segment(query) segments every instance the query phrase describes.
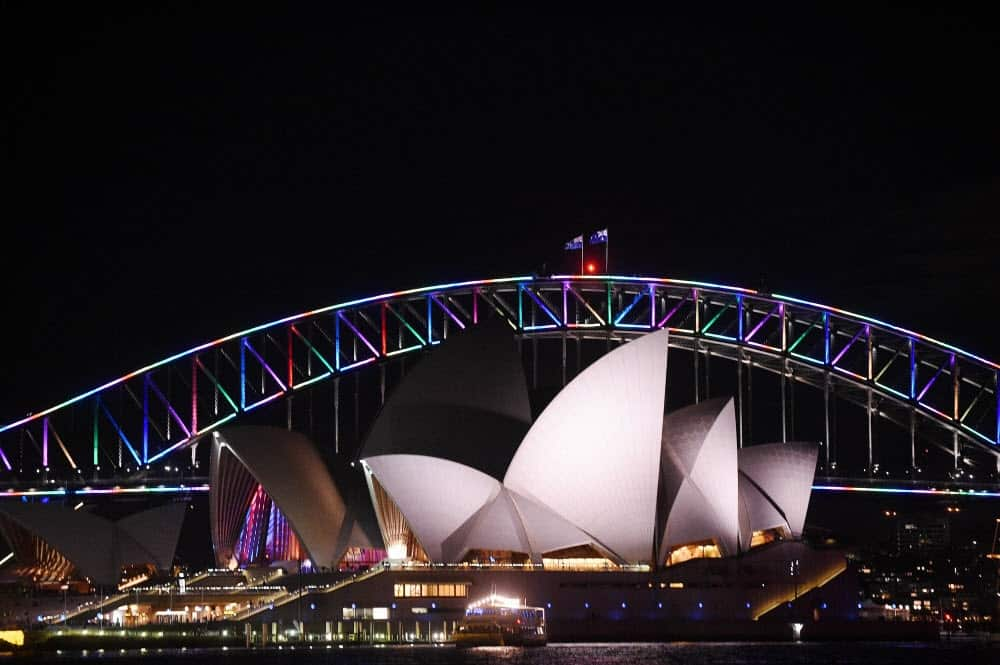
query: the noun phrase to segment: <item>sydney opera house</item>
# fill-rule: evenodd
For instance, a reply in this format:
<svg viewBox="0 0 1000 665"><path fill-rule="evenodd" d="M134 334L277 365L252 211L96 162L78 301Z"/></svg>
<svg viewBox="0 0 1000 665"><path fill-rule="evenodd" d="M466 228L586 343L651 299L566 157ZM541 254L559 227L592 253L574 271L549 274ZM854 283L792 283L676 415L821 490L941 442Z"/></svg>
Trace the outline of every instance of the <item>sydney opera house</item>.
<svg viewBox="0 0 1000 665"><path fill-rule="evenodd" d="M469 603L492 592L546 609L552 637L664 637L664 625L754 622L804 602L838 617L850 615L857 599L831 582L846 568L842 552L807 545L802 539L818 449L813 443L778 443L739 448L732 399L707 400L666 414L667 331L640 336L607 353L577 375L542 409L533 406L516 341L506 324L485 322L431 349L387 398L353 463L327 460L305 435L283 429L250 425L220 430L211 436L209 509L211 538L218 569L292 570L308 592L234 610L237 621L324 620L331 634L333 621L384 622L386 635L448 633ZM85 579L96 585L118 585L171 568L185 505L174 503L116 521L61 506L7 503L0 507L0 531L15 551L22 573L36 578ZM303 618L299 601L307 595L309 614Z"/></svg>
<svg viewBox="0 0 1000 665"><path fill-rule="evenodd" d="M507 327L482 324L433 349L390 395L365 440L353 477L340 468L336 479L305 436L277 429L238 426L214 437L211 472L212 537L219 566L293 565L306 571L373 570L324 589L309 605L317 615L377 619L441 630L469 601L492 590L548 608L552 627L599 621L605 632L665 619L706 620L755 620L810 594L824 594L823 609L846 612L855 600L823 587L846 568L841 552L810 547L801 540L818 450L816 443L779 443L738 448L732 399L708 400L664 415L668 332L639 336L585 368L535 418L516 342ZM265 613L281 619L281 607Z"/></svg>

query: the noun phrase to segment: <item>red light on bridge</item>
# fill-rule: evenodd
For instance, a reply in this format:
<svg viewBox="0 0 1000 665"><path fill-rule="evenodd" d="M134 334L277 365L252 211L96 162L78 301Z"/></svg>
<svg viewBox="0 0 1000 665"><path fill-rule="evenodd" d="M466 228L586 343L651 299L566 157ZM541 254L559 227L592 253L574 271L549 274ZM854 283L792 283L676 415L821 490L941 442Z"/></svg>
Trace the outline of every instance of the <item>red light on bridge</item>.
<svg viewBox="0 0 1000 665"><path fill-rule="evenodd" d="M589 273L595 273L596 269L596 267L595 263L591 262L590 262L586 264L586 271Z"/></svg>

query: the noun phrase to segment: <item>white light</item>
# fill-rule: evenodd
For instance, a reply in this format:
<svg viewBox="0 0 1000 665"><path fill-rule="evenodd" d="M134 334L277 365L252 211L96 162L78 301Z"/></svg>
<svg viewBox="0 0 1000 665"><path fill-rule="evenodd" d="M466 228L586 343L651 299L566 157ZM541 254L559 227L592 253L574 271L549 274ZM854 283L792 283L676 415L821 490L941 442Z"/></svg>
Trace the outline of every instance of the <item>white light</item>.
<svg viewBox="0 0 1000 665"><path fill-rule="evenodd" d="M522 606L518 599L491 594L491 595L477 601L468 606L469 609L479 607L483 605L492 605L511 608L516 608Z"/></svg>
<svg viewBox="0 0 1000 665"><path fill-rule="evenodd" d="M388 558L392 560L402 560L406 558L407 554L407 548L405 543L392 543L387 549Z"/></svg>

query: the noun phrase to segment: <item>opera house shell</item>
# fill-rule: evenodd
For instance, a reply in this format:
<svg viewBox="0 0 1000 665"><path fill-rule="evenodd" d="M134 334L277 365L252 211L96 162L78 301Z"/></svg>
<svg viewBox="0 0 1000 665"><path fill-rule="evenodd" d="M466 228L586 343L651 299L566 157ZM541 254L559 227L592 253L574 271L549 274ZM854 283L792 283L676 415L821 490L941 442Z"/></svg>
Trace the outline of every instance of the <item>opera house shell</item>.
<svg viewBox="0 0 1000 665"><path fill-rule="evenodd" d="M59 581L67 579L86 579L94 584L114 586L123 582L123 570L136 567L170 570L186 509L186 503L173 503L140 512L116 521L112 521L87 512L52 504L6 503L0 506L0 530L13 551L17 564L16 574L40 581Z"/></svg>
<svg viewBox="0 0 1000 665"><path fill-rule="evenodd" d="M347 473L338 484L312 443L303 434L272 427L246 426L226 429L213 435L210 470L210 517L213 543L217 564L222 567L236 568L287 562L315 569L329 569L375 564L385 556L364 490L352 493Z"/></svg>
<svg viewBox="0 0 1000 665"><path fill-rule="evenodd" d="M561 569L659 568L695 558L732 556L773 540L801 536L818 452L816 443L778 443L738 449L732 399L708 400L664 416L667 363L667 330L643 335L606 354L580 373L534 418L518 349L508 327L490 321L452 338L429 354L389 397L370 433L361 455L381 533L390 559L446 563L521 563Z"/></svg>
<svg viewBox="0 0 1000 665"><path fill-rule="evenodd" d="M814 443L778 443L739 448L733 399L708 400L665 414L668 331L648 333L623 343L585 368L543 407L532 404L518 344L505 321L489 319L430 348L388 396L365 439L358 465L329 466L306 437L280 428L239 427L223 430L213 440L210 499L213 539L219 565L241 567L301 562L300 567L341 571L335 582L310 596L310 613L361 622L407 634L450 634L471 601L493 592L544 608L553 639L660 639L676 628L678 637L701 634L688 622L755 622L762 617L788 617L795 603L814 604L820 611L849 616L856 602L842 553L831 547L814 547L801 540L819 448ZM295 617L296 603L253 610L266 620Z"/></svg>

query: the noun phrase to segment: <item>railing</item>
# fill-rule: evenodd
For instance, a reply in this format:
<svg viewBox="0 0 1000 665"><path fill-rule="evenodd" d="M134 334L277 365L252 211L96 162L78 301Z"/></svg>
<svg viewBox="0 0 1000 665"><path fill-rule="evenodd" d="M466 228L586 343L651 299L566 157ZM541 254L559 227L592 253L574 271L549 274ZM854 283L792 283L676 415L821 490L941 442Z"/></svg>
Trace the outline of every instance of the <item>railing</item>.
<svg viewBox="0 0 1000 665"><path fill-rule="evenodd" d="M129 597L131 593L126 592L77 605L74 609L70 610L64 614L60 614L47 617L43 617L43 622L47 623L56 624L62 623L82 615L99 611L108 606L122 601Z"/></svg>
<svg viewBox="0 0 1000 665"><path fill-rule="evenodd" d="M305 586L294 591L287 591L283 594L280 594L256 607L247 608L236 615L235 620L244 620L256 615L288 604L310 594L323 594L332 592L350 585L370 578L385 572L387 566L380 564L369 570L338 581L332 584L319 586Z"/></svg>

